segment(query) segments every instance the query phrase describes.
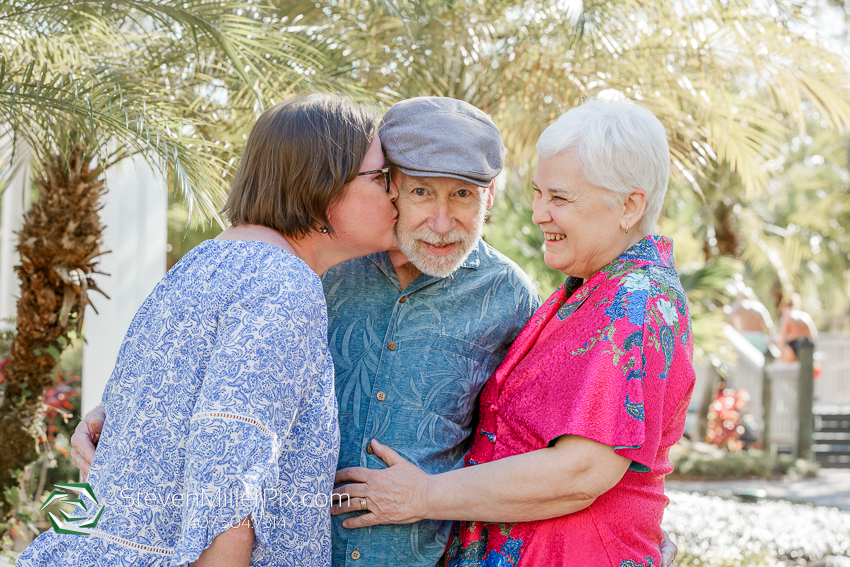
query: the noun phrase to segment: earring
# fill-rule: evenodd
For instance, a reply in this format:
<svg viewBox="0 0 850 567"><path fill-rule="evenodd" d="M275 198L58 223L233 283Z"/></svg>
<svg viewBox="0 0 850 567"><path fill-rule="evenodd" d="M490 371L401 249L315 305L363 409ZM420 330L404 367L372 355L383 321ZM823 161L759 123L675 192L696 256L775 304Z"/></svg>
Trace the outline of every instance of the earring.
<svg viewBox="0 0 850 567"><path fill-rule="evenodd" d="M319 230L320 233L323 234L328 234L329 231L328 230L326 227L321 227Z"/></svg>
<svg viewBox="0 0 850 567"><path fill-rule="evenodd" d="M629 228L628 224L625 229L625 233L628 234Z"/></svg>

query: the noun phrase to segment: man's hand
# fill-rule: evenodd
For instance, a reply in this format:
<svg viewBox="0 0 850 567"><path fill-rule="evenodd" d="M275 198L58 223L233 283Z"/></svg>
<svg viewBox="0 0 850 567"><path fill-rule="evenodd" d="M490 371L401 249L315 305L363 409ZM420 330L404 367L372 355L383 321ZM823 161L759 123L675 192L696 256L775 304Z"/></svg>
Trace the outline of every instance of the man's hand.
<svg viewBox="0 0 850 567"><path fill-rule="evenodd" d="M98 405L88 413L78 425L71 439L72 448L71 453L72 459L76 466L80 469L82 481L85 481L88 475L95 452L96 446L103 428L105 418L105 414L102 405Z"/></svg>
<svg viewBox="0 0 850 567"><path fill-rule="evenodd" d="M669 537L666 531L662 530L664 537L660 547L662 567L671 567L678 552L678 549L676 545Z"/></svg>

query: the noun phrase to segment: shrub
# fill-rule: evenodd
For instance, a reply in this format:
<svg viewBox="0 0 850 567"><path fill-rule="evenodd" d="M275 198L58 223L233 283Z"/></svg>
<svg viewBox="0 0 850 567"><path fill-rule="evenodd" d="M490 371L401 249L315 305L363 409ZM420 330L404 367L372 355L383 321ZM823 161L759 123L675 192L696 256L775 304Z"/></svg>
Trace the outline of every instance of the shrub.
<svg viewBox="0 0 850 567"><path fill-rule="evenodd" d="M752 449L730 452L705 443L692 443L684 439L670 450L670 459L674 466L674 471L669 478L683 480L724 480L754 478L771 479L790 475L802 477L815 476L819 468L817 463L784 455L772 455L762 450Z"/></svg>

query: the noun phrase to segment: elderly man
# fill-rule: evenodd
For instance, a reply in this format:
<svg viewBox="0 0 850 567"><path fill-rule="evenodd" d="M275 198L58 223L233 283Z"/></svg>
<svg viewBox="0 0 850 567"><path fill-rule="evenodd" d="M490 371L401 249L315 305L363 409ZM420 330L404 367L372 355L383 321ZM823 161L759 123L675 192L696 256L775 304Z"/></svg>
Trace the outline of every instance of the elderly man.
<svg viewBox="0 0 850 567"><path fill-rule="evenodd" d="M475 402L483 385L502 360L512 340L541 303L523 271L480 239L486 212L494 202L494 179L503 167L504 148L499 130L486 114L467 103L449 98L423 97L396 103L385 115L379 135L399 188L397 236L398 248L348 262L328 271L324 278L329 320L329 344L335 365L341 437L339 468L358 466L381 468L386 465L371 452L370 442L373 438L390 446L431 474L459 467L472 431ZM341 524L344 517L334 517L334 566L434 565L444 551L449 526L446 522L425 521L404 525L384 525L365 530L346 530Z"/></svg>
<svg viewBox="0 0 850 567"><path fill-rule="evenodd" d="M467 103L449 98L423 97L397 103L385 114L379 135L399 189L397 248L348 262L330 270L323 276L328 312L329 345L335 365L341 439L338 467L386 467L369 446L372 439L385 443L432 475L459 467L473 434L475 406L481 388L503 359L512 341L541 303L526 275L511 261L481 240L486 211L494 204L494 180L503 167L504 148L499 130L486 114ZM427 520L405 525L384 525L349 531L341 525L346 516L335 516L333 536L333 566L343 567L416 565L433 567L445 551L450 523ZM99 428L96 414L89 414L72 441L83 469L94 453L89 440Z"/></svg>

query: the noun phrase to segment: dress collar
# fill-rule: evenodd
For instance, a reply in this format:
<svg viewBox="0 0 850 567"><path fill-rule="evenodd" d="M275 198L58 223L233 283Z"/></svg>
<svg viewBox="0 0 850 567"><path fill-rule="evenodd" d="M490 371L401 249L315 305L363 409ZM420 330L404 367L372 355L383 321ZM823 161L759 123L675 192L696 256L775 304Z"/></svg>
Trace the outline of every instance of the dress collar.
<svg viewBox="0 0 850 567"><path fill-rule="evenodd" d="M658 265L662 267L674 268L673 251L673 241L669 238L657 235L649 235L636 243L617 258L621 261L637 260Z"/></svg>
<svg viewBox="0 0 850 567"><path fill-rule="evenodd" d="M635 261L653 264L663 267L674 268L673 251L673 241L669 238L657 235L648 235L633 245L587 281L592 285L584 285L586 282L580 278L569 276L564 285L564 301L570 301L570 305L574 304L579 305L598 285L597 276L612 269L616 270L616 266L627 261Z"/></svg>

